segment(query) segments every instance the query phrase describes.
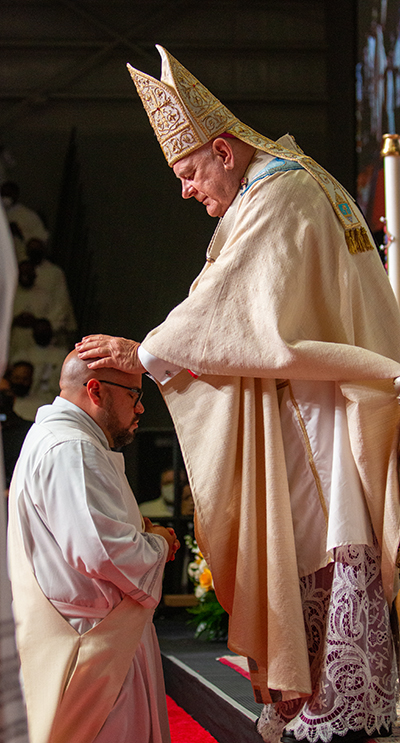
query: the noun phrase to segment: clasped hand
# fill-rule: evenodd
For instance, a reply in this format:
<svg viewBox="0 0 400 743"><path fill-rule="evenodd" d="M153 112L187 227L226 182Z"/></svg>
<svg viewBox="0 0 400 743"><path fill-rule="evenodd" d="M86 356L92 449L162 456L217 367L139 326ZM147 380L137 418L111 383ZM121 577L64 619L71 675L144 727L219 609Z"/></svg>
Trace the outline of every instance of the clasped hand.
<svg viewBox="0 0 400 743"><path fill-rule="evenodd" d="M148 517L144 517L145 527L145 532L157 534L163 537L167 541L169 550L166 562L175 560L175 555L176 551L180 548L180 543L176 536L174 529L171 527L164 527L160 525L154 525Z"/></svg>

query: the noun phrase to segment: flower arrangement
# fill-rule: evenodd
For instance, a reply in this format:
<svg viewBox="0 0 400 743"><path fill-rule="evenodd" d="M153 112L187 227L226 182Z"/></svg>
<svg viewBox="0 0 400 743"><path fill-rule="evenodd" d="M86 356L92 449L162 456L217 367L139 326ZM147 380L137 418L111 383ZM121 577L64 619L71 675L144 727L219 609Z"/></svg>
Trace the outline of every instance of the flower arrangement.
<svg viewBox="0 0 400 743"><path fill-rule="evenodd" d="M219 603L216 596L211 572L195 540L189 534L185 538L186 543L195 558L188 564L188 574L195 586L195 595L198 600L198 606L189 608L187 611L195 616L188 622L196 625L195 637L203 636L207 640L222 640L227 637L229 616Z"/></svg>

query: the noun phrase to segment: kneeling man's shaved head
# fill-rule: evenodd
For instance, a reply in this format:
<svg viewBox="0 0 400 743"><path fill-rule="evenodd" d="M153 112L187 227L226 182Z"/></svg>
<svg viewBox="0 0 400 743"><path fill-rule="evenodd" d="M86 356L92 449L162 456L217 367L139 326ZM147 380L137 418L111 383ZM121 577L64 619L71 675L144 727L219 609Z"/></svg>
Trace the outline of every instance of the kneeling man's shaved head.
<svg viewBox="0 0 400 743"><path fill-rule="evenodd" d="M128 444L133 440L139 419L144 410L141 400L141 374L131 374L110 368L89 369L86 361L79 358L77 351L73 350L66 358L62 367L60 379L60 396L76 405L86 412L102 429L106 436L111 447L119 448Z"/></svg>
<svg viewBox="0 0 400 743"><path fill-rule="evenodd" d="M96 378L96 374L87 368L87 363L79 358L76 351L72 351L65 359L62 367L60 379L60 388L62 392L66 392L80 389L84 383L88 381L91 377Z"/></svg>

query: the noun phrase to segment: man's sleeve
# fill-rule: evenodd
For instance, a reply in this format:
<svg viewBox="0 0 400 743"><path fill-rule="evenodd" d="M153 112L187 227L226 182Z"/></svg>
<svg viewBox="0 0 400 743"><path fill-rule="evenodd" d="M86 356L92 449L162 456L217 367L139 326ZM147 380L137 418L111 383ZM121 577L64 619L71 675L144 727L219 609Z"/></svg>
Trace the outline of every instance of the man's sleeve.
<svg viewBox="0 0 400 743"><path fill-rule="evenodd" d="M37 476L41 479L39 490L44 500L35 506L58 545L65 561L79 572L93 579L108 581L146 606L155 607L160 599L162 575L168 550L167 542L161 536L143 533L133 524L129 522L127 498L133 498L133 508L137 507L134 497L125 481L121 481L119 474L95 446L85 441L71 441L54 448L43 459Z"/></svg>

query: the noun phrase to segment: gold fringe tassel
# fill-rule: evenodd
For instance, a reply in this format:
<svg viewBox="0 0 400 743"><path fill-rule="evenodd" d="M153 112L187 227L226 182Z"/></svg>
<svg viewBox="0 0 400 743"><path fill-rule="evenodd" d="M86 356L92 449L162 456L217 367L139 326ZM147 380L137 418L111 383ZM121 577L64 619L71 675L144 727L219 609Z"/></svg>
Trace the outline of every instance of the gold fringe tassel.
<svg viewBox="0 0 400 743"><path fill-rule="evenodd" d="M374 245L372 244L367 232L364 227L359 227L355 228L352 228L345 230L345 235L346 241L350 254L354 255L358 253L362 253L374 249Z"/></svg>

